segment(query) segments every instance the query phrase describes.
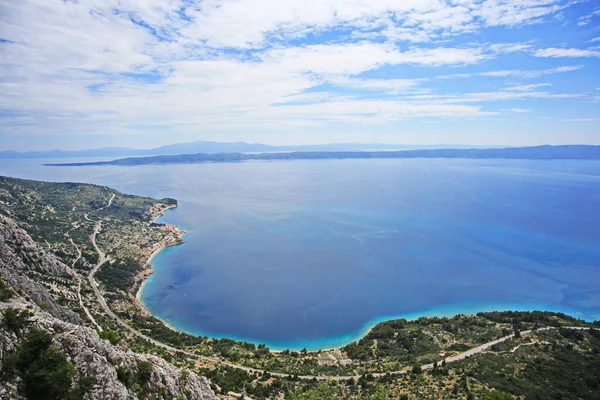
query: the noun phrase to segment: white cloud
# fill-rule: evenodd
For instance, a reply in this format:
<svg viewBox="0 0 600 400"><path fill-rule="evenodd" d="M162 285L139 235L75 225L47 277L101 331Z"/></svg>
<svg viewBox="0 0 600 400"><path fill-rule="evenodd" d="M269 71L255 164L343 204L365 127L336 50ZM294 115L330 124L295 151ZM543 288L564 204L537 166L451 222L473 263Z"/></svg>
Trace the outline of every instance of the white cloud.
<svg viewBox="0 0 600 400"><path fill-rule="evenodd" d="M580 94L558 93L552 93L536 91L496 91L492 92L479 92L456 94L434 95L423 95L409 96L409 98L416 100L433 100L441 104L472 103L479 103L501 101L539 99L571 99L584 97Z"/></svg>
<svg viewBox="0 0 600 400"><path fill-rule="evenodd" d="M568 58L591 57L600 57L600 51L583 49L569 48L548 48L544 49L539 49L534 53L536 57L557 58L565 57Z"/></svg>
<svg viewBox="0 0 600 400"><path fill-rule="evenodd" d="M512 70L451 74L457 67L482 66L486 61L512 53L516 57L530 57L535 41L528 38L507 43L492 42L478 35L488 26L512 28L550 18L565 5L563 0L304 0L280 0L266 4L264 0L207 0L200 2L177 0L83 0L73 1L41 0L7 0L0 2L0 70L0 109L6 116L0 119L1 134L38 133L136 133L139 126L195 131L244 130L246 126L310 126L332 122L377 123L414 118L474 118L498 114L489 102L541 98L565 98L575 95L538 92L535 84L496 93L451 93L431 82L438 75L531 78L579 70L584 66L551 66L542 70ZM534 52L540 57L595 57L597 50L551 49Z"/></svg>
<svg viewBox="0 0 600 400"><path fill-rule="evenodd" d="M185 13L194 20L194 24L187 27L181 31L183 35L191 39L205 41L210 47L263 47L269 36L274 39L304 36L311 32L335 26L362 26L370 20L389 13L399 13L422 12L439 8L439 2L434 0L408 0L400 2L389 0L376 0L370 1L352 0L345 2L333 0L307 0L300 2L293 0L281 0L272 6L265 6L265 2L258 0L234 1L207 0L199 7L193 7Z"/></svg>
<svg viewBox="0 0 600 400"><path fill-rule="evenodd" d="M516 91L525 92L530 91L543 87L551 86L551 84L545 83L540 83L538 84L533 84L516 86L508 87L504 90L512 91Z"/></svg>
<svg viewBox="0 0 600 400"><path fill-rule="evenodd" d="M393 45L365 42L360 43L305 46L306 47L293 47L271 50L264 53L260 57L262 61L268 64L276 64L281 68L289 71L310 72L318 74L357 74L384 65L413 64L429 66L473 64L490 57L480 49L474 48L412 48L405 51L400 51Z"/></svg>
<svg viewBox="0 0 600 400"><path fill-rule="evenodd" d="M374 90L380 90L392 92L406 92L416 88L423 82L428 79L360 79L343 77L331 80L331 83L338 86L361 89Z"/></svg>
<svg viewBox="0 0 600 400"><path fill-rule="evenodd" d="M490 71L475 73L471 73L455 74L439 76L438 78L448 79L449 78L466 78L474 76L497 77L503 78L506 77L534 78L559 73L573 72L584 68L581 64L576 66L564 66L541 70L502 70Z"/></svg>
<svg viewBox="0 0 600 400"><path fill-rule="evenodd" d="M578 20L578 26L583 26L587 25L592 22L592 20L596 17L600 16L600 9L598 9L591 13L581 17Z"/></svg>
<svg viewBox="0 0 600 400"><path fill-rule="evenodd" d="M495 53L506 53L521 52L526 51L532 48L532 44L522 43L497 43L499 44L494 44L490 46L490 50Z"/></svg>
<svg viewBox="0 0 600 400"><path fill-rule="evenodd" d="M500 26L504 25L509 26L521 25L527 23L538 22L540 18L553 14L564 8L561 4L561 2L549 0L525 0L517 1L495 0L482 1L475 11L476 15L484 19L488 26Z"/></svg>
<svg viewBox="0 0 600 400"><path fill-rule="evenodd" d="M180 31L183 36L192 40L200 40L212 47L230 47L241 48L264 47L269 40L303 37L309 34L333 27L357 28L363 30L376 27L384 28L379 34L396 40L422 41L463 32L471 32L486 26L513 26L536 22L564 8L561 0L530 0L518 1L492 0L473 0L448 2L436 0L348 0L344 1L334 0L279 0L274 6L267 6L260 0L231 1L215 0L206 0L199 6L187 8L186 13L194 22Z"/></svg>
<svg viewBox="0 0 600 400"><path fill-rule="evenodd" d="M532 110L528 109L520 108L511 108L510 109L506 109L502 110L505 111L513 113L528 113Z"/></svg>

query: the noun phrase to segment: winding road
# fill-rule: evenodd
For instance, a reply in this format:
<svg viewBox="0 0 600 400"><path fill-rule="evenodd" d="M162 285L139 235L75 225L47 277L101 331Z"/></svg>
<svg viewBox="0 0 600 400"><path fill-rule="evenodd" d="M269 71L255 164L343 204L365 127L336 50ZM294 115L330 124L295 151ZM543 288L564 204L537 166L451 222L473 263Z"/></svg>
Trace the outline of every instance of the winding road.
<svg viewBox="0 0 600 400"><path fill-rule="evenodd" d="M267 373L272 376L286 378L295 377L302 380L341 381L360 378L360 375L335 376L317 375L299 375L284 373L273 372L244 366L178 349L153 339L131 327L114 314L108 306L97 285L94 279L94 275L97 271L108 259L105 254L98 246L96 242L96 236L101 231L102 225L102 220L94 221L88 218L88 214L83 215L86 220L96 223L93 234L91 236L91 241L95 249L99 256L97 263L88 275L88 279L93 290L100 304L106 313L120 325L131 333L148 342L156 346L194 358L225 366L231 367L251 373L258 373L262 374ZM466 351L457 355L446 358L445 362L450 363L462 360L469 357L482 352L497 344L513 338L515 334L511 334ZM379 378L388 375L403 375L411 372L411 369L407 368L402 370L382 373L372 373L373 377ZM102 210L109 207L114 199L115 194L112 194L107 204L94 212ZM427 370L434 367L434 363L420 366L422 370ZM570 329L586 330L590 327L563 327ZM538 328L537 331L543 331L557 329L553 327ZM521 335L531 334L532 330L520 331Z"/></svg>
<svg viewBox="0 0 600 400"><path fill-rule="evenodd" d="M82 308L87 317L96 327L98 331L102 331L102 327L97 323L92 315L86 306L84 305L82 296L81 295L81 284L82 280L79 273L75 272L77 277L78 286L77 287L77 294L80 307ZM81 257L82 253L79 247L74 243L73 239L69 235L69 239L70 243L74 246L77 251L77 256L71 265L71 269L76 272L75 266Z"/></svg>

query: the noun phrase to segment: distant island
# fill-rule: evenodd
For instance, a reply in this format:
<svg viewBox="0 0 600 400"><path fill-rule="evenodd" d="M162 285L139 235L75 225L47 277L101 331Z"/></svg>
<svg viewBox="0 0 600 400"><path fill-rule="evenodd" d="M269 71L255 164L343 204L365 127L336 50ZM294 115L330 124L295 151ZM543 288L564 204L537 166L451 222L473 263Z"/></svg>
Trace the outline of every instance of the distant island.
<svg viewBox="0 0 600 400"><path fill-rule="evenodd" d="M310 160L333 159L396 159L419 158L485 159L536 159L540 160L553 159L600 159L600 146L592 145L563 145L557 146L543 145L545 146L504 148L491 148L481 149L477 148L461 149L454 148L389 151L311 151L267 153L208 153L186 154L123 158L110 161L43 164L55 166L81 166L116 165L127 166L153 164L169 164L215 162L237 162L257 160Z"/></svg>
<svg viewBox="0 0 600 400"><path fill-rule="evenodd" d="M149 149L136 149L124 147L109 147L79 150L57 150L27 151L21 152L9 150L0 151L0 159L24 159L57 158L120 157L131 157L184 154L203 153L229 153L233 152L248 153L309 151L365 151L423 149L494 147L492 146L455 145L442 144L428 145L391 144L375 143L342 143L299 145L273 145L258 143L233 142L194 141L185 143L177 143Z"/></svg>

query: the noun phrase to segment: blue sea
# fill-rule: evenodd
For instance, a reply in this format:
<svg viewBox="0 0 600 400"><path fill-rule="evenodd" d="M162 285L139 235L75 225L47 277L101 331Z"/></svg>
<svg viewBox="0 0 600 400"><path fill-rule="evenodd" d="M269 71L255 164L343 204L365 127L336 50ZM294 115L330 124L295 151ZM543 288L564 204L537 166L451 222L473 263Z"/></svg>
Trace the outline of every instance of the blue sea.
<svg viewBox="0 0 600 400"><path fill-rule="evenodd" d="M179 199L179 206L160 219L186 229L185 244L164 249L151 260L155 271L143 287L141 297L150 312L181 331L214 337L227 337L265 344L276 349L315 349L335 347L357 339L372 325L385 319L512 309L561 311L589 321L600 317L600 161L467 160L415 159L411 160L316 160L120 167L41 167L42 160L0 160L0 174L40 180L73 181L103 184L131 194Z"/></svg>

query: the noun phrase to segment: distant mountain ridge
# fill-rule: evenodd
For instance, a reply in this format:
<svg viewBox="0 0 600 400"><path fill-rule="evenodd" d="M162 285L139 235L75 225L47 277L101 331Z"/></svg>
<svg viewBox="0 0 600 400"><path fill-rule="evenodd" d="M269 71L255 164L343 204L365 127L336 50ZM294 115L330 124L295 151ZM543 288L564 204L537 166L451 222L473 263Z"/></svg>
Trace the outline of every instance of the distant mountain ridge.
<svg viewBox="0 0 600 400"><path fill-rule="evenodd" d="M221 153L211 154L207 153L168 155L145 157L130 157L110 161L75 163L68 163L46 164L44 165L65 166L116 165L174 164L179 163L226 162L237 162L255 160L305 160L328 159L386 159L409 158L442 158L465 159L536 159L540 160L557 159L600 159L600 146L584 145L574 145L552 146L547 145L543 146L508 148L474 149L440 149L418 150L384 151L320 151L261 153Z"/></svg>
<svg viewBox="0 0 600 400"><path fill-rule="evenodd" d="M209 154L220 153L256 153L290 151L350 151L420 149L427 148L466 148L479 146L457 145L399 145L375 143L357 143L312 145L284 146L277 146L257 143L196 141L194 142L173 144L151 149L134 149L123 147L111 147L83 150L58 150L21 152L13 151L0 151L0 159L64 158L105 157L127 157L205 153Z"/></svg>

